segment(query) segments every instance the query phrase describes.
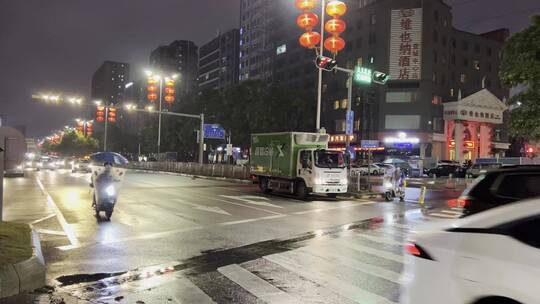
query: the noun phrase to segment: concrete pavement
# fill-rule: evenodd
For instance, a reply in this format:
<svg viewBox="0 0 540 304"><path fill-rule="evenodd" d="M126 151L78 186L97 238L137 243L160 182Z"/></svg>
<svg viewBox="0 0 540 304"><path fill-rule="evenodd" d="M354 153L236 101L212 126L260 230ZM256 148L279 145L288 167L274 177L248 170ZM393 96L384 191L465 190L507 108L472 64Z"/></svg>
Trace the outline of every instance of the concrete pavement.
<svg viewBox="0 0 540 304"><path fill-rule="evenodd" d="M291 273L291 267L298 267L296 257L287 255L289 251L305 248L321 251L320 247L310 247L322 242L338 246L355 240L342 238L373 232L372 238L381 237L384 241L395 237L389 231L398 231L401 241L407 228L425 219L417 205L411 202L402 204L373 201L318 198L308 201L299 201L292 197L261 194L255 185L232 184L225 181L193 179L188 177L130 172L126 178L111 222L98 222L91 209L88 175L61 171L46 171L28 175L25 179L8 181L17 185L12 193L7 186L8 205L6 214L14 218L18 216L25 222L32 222L35 229L40 232L48 273L48 284L58 287L55 293L66 293L80 299L112 301L114 297L121 296L125 299L144 299L150 300L170 297L172 302L192 302L186 296L202 301L256 303L276 298L282 288L272 289L273 281L289 273L291 282L286 289L313 288L329 296L320 298L320 303L346 303L351 300L346 293L356 290L352 287L338 297L309 279L296 283L302 277L301 273ZM396 227L388 226L376 232L370 219L383 217L386 224L395 223ZM340 259L354 262L359 247L338 250L347 253ZM260 275L258 268L279 269L271 280ZM245 285L255 275L266 281L254 280L262 286ZM441 193L440 204L456 194ZM298 295L282 296L294 302ZM338 284L328 278L331 274L324 272L328 283ZM369 270L373 264L366 260L363 265ZM394 302L396 290L386 300ZM31 216L24 214L25 209L32 210ZM338 239L346 240L338 243L327 243ZM382 271L388 278L393 274ZM395 283L384 290L395 288Z"/></svg>

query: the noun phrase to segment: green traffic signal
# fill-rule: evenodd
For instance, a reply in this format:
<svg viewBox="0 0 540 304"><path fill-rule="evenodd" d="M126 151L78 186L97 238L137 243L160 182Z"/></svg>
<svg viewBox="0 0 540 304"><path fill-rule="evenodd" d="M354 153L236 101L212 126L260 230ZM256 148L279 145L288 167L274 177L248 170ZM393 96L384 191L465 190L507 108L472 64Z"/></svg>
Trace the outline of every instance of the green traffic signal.
<svg viewBox="0 0 540 304"><path fill-rule="evenodd" d="M359 66L355 66L353 77L355 82L365 84L371 84L372 80L372 70L368 68Z"/></svg>

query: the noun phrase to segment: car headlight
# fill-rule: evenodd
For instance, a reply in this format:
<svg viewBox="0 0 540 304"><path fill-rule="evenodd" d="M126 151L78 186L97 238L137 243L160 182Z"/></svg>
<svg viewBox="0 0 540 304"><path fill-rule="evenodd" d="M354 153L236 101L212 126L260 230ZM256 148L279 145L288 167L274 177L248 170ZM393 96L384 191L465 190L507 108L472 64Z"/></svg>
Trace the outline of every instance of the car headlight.
<svg viewBox="0 0 540 304"><path fill-rule="evenodd" d="M384 185L385 188L392 188L393 186L394 185L390 182L385 182Z"/></svg>
<svg viewBox="0 0 540 304"><path fill-rule="evenodd" d="M32 164L32 162L26 162L26 166L31 166Z"/></svg>
<svg viewBox="0 0 540 304"><path fill-rule="evenodd" d="M21 165L19 165L17 166L16 167L17 170L22 170L23 168L23 166Z"/></svg>
<svg viewBox="0 0 540 304"><path fill-rule="evenodd" d="M113 185L109 185L109 186L105 188L105 191L108 196L115 196L116 194L116 190L114 186Z"/></svg>

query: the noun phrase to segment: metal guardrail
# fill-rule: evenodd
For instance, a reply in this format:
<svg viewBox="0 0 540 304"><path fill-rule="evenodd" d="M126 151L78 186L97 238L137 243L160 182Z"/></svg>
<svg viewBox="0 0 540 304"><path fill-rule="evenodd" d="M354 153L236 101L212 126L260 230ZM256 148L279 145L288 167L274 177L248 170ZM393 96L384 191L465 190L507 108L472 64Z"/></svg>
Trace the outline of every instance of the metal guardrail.
<svg viewBox="0 0 540 304"><path fill-rule="evenodd" d="M214 177L248 180L250 177L250 171L248 166L240 166L225 164L202 164L196 163L174 162L130 162L127 166L128 169L133 169L153 171L158 171L194 175Z"/></svg>

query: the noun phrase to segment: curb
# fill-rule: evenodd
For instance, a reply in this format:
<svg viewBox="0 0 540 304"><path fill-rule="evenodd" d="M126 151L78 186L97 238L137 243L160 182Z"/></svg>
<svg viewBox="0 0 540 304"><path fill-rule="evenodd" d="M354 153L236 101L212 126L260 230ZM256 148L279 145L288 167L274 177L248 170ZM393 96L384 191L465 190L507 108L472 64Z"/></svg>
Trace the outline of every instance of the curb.
<svg viewBox="0 0 540 304"><path fill-rule="evenodd" d="M36 231L33 228L31 232L32 236L33 253L32 257L24 261L15 264L11 264L0 267L0 298L3 298L16 295L28 291L32 291L45 285L45 281L46 269L40 243L39 237Z"/></svg>
<svg viewBox="0 0 540 304"><path fill-rule="evenodd" d="M212 180L221 181L225 181L233 183L244 184L252 184L253 182L249 180L236 179L232 179L220 177L215 177L196 175L181 173L162 171L149 170L141 169L128 169L128 171L132 171L137 172L155 174L163 174L186 177L197 178Z"/></svg>

